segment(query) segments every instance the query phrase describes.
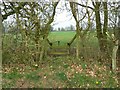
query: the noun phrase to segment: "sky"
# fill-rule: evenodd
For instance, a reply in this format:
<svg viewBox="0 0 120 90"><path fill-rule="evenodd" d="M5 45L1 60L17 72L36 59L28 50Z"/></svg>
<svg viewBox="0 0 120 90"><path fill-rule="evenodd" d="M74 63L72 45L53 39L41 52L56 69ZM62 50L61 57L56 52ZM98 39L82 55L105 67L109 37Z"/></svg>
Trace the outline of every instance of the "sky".
<svg viewBox="0 0 120 90"><path fill-rule="evenodd" d="M71 13L72 12L67 11L67 9L62 10L62 12L58 10L60 9L58 8L63 8L61 7L65 8L65 4L64 6L65 2L64 1L60 1L57 7L56 12L57 12L54 19L54 22L52 23L54 28L64 27L62 28L67 27L71 25L75 26L76 24L74 19ZM69 5L68 4L67 8L70 9Z"/></svg>

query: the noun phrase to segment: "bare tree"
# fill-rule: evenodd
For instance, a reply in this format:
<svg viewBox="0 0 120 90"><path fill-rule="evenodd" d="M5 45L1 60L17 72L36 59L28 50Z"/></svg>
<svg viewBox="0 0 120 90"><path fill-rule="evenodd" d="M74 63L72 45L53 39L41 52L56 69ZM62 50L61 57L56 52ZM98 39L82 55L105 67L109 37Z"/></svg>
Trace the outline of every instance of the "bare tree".
<svg viewBox="0 0 120 90"><path fill-rule="evenodd" d="M5 3L3 2L4 9L1 11L3 11L3 15L2 16L4 17L3 20L7 19L7 17L11 15L16 14L16 19L17 25L20 30L20 32L25 41L25 46L28 46L27 41L29 37L27 36L29 35L28 31L34 31L35 34L34 35L35 46L37 51L36 50L35 57L35 61L39 61L39 59L42 60L45 54L45 47L47 42L48 42L47 38L50 30L50 24L53 22L56 10L57 4L58 6L59 1L57 2L50 2L44 1L40 1L38 2L16 2L18 3L14 2L15 3L11 2Z"/></svg>
<svg viewBox="0 0 120 90"><path fill-rule="evenodd" d="M102 28L100 14L100 10L101 2L92 2L95 9L96 24L97 34L98 39L101 52L103 56L103 58L105 58L110 55L108 53L107 39L107 35L106 35L108 24L108 13L107 2L103 2L104 13L104 17L103 30Z"/></svg>
<svg viewBox="0 0 120 90"><path fill-rule="evenodd" d="M83 41L85 41L83 39L85 35L86 35L89 30L91 25L90 18L92 14L90 16L90 12L89 12L87 7L85 7L86 12L85 12L84 16L80 18L79 13L80 15L79 10L81 10L77 7L80 5L80 6L84 6L85 5L83 5L79 3L79 4L74 2L70 2L70 5L73 16L76 22L76 34L74 38L73 39L77 38L75 39L77 39L77 44L76 53L76 57L79 58L80 56L80 40ZM87 19L88 17L88 26L84 32L82 34L82 26L80 26L81 21L87 16L88 15ZM85 6L87 6L87 2L86 5ZM81 42L82 44L84 43L82 42Z"/></svg>
<svg viewBox="0 0 120 90"><path fill-rule="evenodd" d="M120 52L119 49L120 47L119 46L119 42L120 38L119 40L120 30L119 25L120 21L119 18L120 20L119 13L119 7L120 7L118 2L114 3L109 5L112 7L112 11L111 9L110 13L111 11L110 16L112 12L112 15L116 17L111 17L109 19L113 24L113 28L114 32L111 37L109 33L108 37L111 38L111 42L113 43L112 56L112 68L113 72L117 72L116 71L117 66L119 69L119 62L120 64L119 60L120 62L119 58L120 54L119 56ZM117 21L117 17L118 19L118 24Z"/></svg>

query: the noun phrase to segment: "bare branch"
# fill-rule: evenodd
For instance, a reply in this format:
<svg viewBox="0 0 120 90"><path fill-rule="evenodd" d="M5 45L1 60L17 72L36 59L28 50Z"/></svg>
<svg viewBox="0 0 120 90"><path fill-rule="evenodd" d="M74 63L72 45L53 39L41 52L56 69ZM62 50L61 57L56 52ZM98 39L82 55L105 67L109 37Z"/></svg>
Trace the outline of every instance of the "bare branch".
<svg viewBox="0 0 120 90"><path fill-rule="evenodd" d="M77 2L72 2L83 7L86 7L91 9L93 10L95 9L89 6L84 5Z"/></svg>
<svg viewBox="0 0 120 90"><path fill-rule="evenodd" d="M3 19L3 20L7 19L7 17L14 14L15 12L16 14L15 10L11 10L10 12L6 12L6 14L2 15ZM18 11L23 8L19 7L21 6L16 7L14 5L14 8L16 8ZM24 6L27 4L25 3L23 3L20 5Z"/></svg>

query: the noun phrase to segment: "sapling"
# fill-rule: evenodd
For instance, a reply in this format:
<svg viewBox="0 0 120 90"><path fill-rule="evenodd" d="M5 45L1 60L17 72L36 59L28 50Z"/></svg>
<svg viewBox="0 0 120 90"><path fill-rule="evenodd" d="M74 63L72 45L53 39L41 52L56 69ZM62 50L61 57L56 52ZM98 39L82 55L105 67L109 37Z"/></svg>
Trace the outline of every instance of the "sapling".
<svg viewBox="0 0 120 90"><path fill-rule="evenodd" d="M114 47L113 45L112 55L111 59L112 57L112 68L113 72L116 72L116 61L117 55L116 57L117 53L119 40L117 40L114 34L110 35L107 31L106 33L107 35L110 40L113 41Z"/></svg>

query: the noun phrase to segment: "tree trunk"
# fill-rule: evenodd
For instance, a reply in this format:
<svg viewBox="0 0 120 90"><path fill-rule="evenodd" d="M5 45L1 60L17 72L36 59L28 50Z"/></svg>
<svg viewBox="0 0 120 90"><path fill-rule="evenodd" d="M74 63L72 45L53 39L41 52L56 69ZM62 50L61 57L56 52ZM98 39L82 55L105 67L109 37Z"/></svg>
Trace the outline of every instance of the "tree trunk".
<svg viewBox="0 0 120 90"><path fill-rule="evenodd" d="M105 1L103 5L104 5L104 20L103 33L102 30L101 22L100 13L100 2L96 2L95 9L96 24L97 34L97 36L100 48L101 54L102 55L101 60L103 61L107 59L106 57L108 56L108 52L107 47L108 49L107 42L107 37L106 33L108 24L108 13L107 8L107 4ZM105 62L107 63L106 60Z"/></svg>
<svg viewBox="0 0 120 90"><path fill-rule="evenodd" d="M47 30L42 34L44 34L43 37L42 45L41 46L40 59L41 60L45 58L47 50L46 51L47 47L47 39L50 29L50 24L49 23L44 26L46 27L42 29Z"/></svg>
<svg viewBox="0 0 120 90"><path fill-rule="evenodd" d="M118 6L119 8L118 8L118 29L117 29L117 40L119 40L119 43L118 43L118 50L117 50L117 67L118 67L118 69L120 71L120 2L118 3L119 4ZM120 72L119 72L119 75L120 75ZM120 80L119 80L120 81ZM120 82L119 83L120 83Z"/></svg>
<svg viewBox="0 0 120 90"><path fill-rule="evenodd" d="M73 16L76 22L76 41L77 39L76 48L76 58L79 59L80 57L80 31L79 20L77 18L77 11L75 9L77 8L73 2L70 2L70 5Z"/></svg>
<svg viewBox="0 0 120 90"><path fill-rule="evenodd" d="M34 61L37 62L39 61L40 57L40 52L39 54L40 50L41 43L39 43L40 41L39 42L40 38L40 31L39 27L36 28L35 37L35 45L36 49L35 53L35 57Z"/></svg>
<svg viewBox="0 0 120 90"><path fill-rule="evenodd" d="M76 48L76 58L79 59L80 57L80 39L79 28L79 24L77 24L76 27L76 41L77 39Z"/></svg>
<svg viewBox="0 0 120 90"><path fill-rule="evenodd" d="M99 7L100 9L100 3L98 2L96 2L95 11L96 22L97 36L99 43L100 49L103 53L104 51L104 49L103 44L104 46L103 42L103 38L101 25L100 16Z"/></svg>
<svg viewBox="0 0 120 90"><path fill-rule="evenodd" d="M2 35L3 27L2 20L1 7L0 10L0 64L2 64ZM0 73L0 81L3 79L1 78L2 76ZM2 70L2 65L0 65L0 70ZM2 85L0 82L0 87L2 90L1 86L2 88L1 84Z"/></svg>
<svg viewBox="0 0 120 90"><path fill-rule="evenodd" d="M112 68L113 72L116 72L116 62L117 64L116 58L118 47L118 41L119 40L115 41L115 45L114 45L112 53Z"/></svg>
<svg viewBox="0 0 120 90"><path fill-rule="evenodd" d="M0 59L2 62L2 35L3 27L2 18L3 20L1 12L1 7L0 9Z"/></svg>
<svg viewBox="0 0 120 90"><path fill-rule="evenodd" d="M49 18L49 20L47 24L46 23L43 31L46 31L42 33L44 33L43 39L43 43L41 47L40 58L40 60L44 59L44 58L46 54L46 47L45 47L47 43L45 42L47 42L47 38L50 30L50 25L54 20L54 19L56 8L60 0L57 0L59 1L55 3L54 6L53 12L51 18Z"/></svg>
<svg viewBox="0 0 120 90"><path fill-rule="evenodd" d="M120 68L120 38L119 40L118 47L117 54L118 62ZM120 27L119 29L119 36L120 34Z"/></svg>
<svg viewBox="0 0 120 90"><path fill-rule="evenodd" d="M118 73L117 74L119 86L120 86L120 38L119 41L117 53L117 63ZM120 27L119 29L119 36L120 34ZM119 18L119 20L120 20L120 19Z"/></svg>
<svg viewBox="0 0 120 90"><path fill-rule="evenodd" d="M45 49L46 47L47 35L45 38L44 36L44 40L43 38L41 49L40 54L40 61L42 61L44 59L46 51Z"/></svg>
<svg viewBox="0 0 120 90"><path fill-rule="evenodd" d="M106 33L108 30L108 11L107 2L103 2L104 12L104 18L103 31L103 39L104 47L103 45L104 49L104 52L105 58L108 63L110 63L110 65L112 65L112 63L110 57L108 45L107 34ZM112 66L110 66L110 67L111 67Z"/></svg>

